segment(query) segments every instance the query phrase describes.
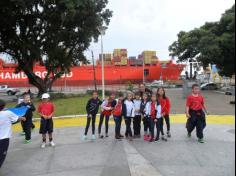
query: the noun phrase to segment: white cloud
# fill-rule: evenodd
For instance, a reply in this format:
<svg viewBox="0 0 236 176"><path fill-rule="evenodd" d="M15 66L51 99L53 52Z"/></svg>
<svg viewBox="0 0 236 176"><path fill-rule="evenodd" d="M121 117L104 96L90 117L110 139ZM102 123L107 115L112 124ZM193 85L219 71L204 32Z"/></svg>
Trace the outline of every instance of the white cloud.
<svg viewBox="0 0 236 176"><path fill-rule="evenodd" d="M159 57L164 60L169 58L168 46L172 44L173 41L177 39L177 34L182 30L187 31L200 26L209 21L216 21L220 19L222 13L223 13L234 4L234 0L110 0L108 7L115 13L112 19L108 30L104 38L104 49L108 52L112 52L114 48L127 48L129 51L129 55L137 55L143 51L148 49L157 51ZM100 50L100 43L92 44L91 48L95 51L97 57Z"/></svg>

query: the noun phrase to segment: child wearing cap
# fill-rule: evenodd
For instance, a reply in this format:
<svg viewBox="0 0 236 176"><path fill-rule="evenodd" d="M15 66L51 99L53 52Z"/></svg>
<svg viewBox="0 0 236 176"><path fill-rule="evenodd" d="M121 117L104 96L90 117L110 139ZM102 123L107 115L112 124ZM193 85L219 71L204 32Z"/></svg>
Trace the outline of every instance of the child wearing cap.
<svg viewBox="0 0 236 176"><path fill-rule="evenodd" d="M41 147L43 150L46 146L46 141L47 133L49 136L49 145L53 147L55 147L55 143L53 141L53 118L52 120L55 111L55 107L53 103L49 101L50 97L50 95L46 93L42 95L42 101L39 105L38 108L38 112L41 117L40 132L41 135L42 133L42 143Z"/></svg>
<svg viewBox="0 0 236 176"><path fill-rule="evenodd" d="M12 123L14 123L18 121L24 121L27 120L23 117L19 117L15 114L13 112L9 111L8 110L4 111L6 104L3 100L0 100L0 168L1 168L5 160L7 153L10 141L10 140L12 133Z"/></svg>

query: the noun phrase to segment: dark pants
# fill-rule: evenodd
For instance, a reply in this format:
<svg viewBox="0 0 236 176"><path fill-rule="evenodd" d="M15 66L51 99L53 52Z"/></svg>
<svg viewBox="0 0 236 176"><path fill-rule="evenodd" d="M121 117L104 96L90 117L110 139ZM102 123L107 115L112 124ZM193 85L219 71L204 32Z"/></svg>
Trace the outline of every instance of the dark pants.
<svg viewBox="0 0 236 176"><path fill-rule="evenodd" d="M195 128L196 128L197 136L199 139L203 139L204 137L203 131L206 126L206 122L205 113L201 110L202 111L198 111L190 110L190 116L191 116L188 120L187 125L187 129L188 133L192 133Z"/></svg>
<svg viewBox="0 0 236 176"><path fill-rule="evenodd" d="M167 115L165 117L164 115L163 126L164 124L164 120L165 120L167 128L168 133L170 130L170 117L171 116Z"/></svg>
<svg viewBox="0 0 236 176"><path fill-rule="evenodd" d="M156 138L160 139L158 138L160 138L160 134L162 133L163 129L163 118L161 118L157 120L157 122L154 121L154 119L150 119L150 125L151 137L154 138L155 136L155 128L156 126L157 133Z"/></svg>
<svg viewBox="0 0 236 176"><path fill-rule="evenodd" d="M32 126L33 122L32 124L32 119L30 119L24 122L22 122L22 126L23 130L25 133L25 140L31 140L31 134Z"/></svg>
<svg viewBox="0 0 236 176"><path fill-rule="evenodd" d="M103 126L104 116L105 118L105 130L106 134L108 134L109 126L109 122L110 116L106 116L106 117L102 114L101 113L100 120L98 129L98 133L101 134L102 124Z"/></svg>
<svg viewBox="0 0 236 176"><path fill-rule="evenodd" d="M150 131L150 124L149 120L151 120L147 117L144 117L143 122L144 128L144 132L147 133L148 131L149 129Z"/></svg>
<svg viewBox="0 0 236 176"><path fill-rule="evenodd" d="M92 117L88 117L87 119L87 123L85 131L85 135L89 134L88 133L89 127L90 129L91 120L92 122L92 132L93 136L95 133L95 129L96 119L96 115L92 115Z"/></svg>
<svg viewBox="0 0 236 176"><path fill-rule="evenodd" d="M132 137L133 135L131 125L132 121L132 117L127 117L125 118L126 130L126 134L125 132L126 137Z"/></svg>
<svg viewBox="0 0 236 176"><path fill-rule="evenodd" d="M114 116L115 126L115 136L118 137L121 135L120 131L121 131L122 117L120 116L118 117Z"/></svg>
<svg viewBox="0 0 236 176"><path fill-rule="evenodd" d="M0 168L1 168L6 158L9 145L10 139L9 138L7 139L0 140Z"/></svg>
<svg viewBox="0 0 236 176"><path fill-rule="evenodd" d="M136 115L134 119L133 118L133 123L134 135L138 136L141 135L141 115Z"/></svg>

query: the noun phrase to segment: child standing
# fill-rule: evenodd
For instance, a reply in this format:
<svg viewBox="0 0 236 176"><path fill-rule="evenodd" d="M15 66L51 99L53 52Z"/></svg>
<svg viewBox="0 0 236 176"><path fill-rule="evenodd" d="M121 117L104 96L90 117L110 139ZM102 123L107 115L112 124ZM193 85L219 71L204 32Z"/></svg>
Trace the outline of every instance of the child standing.
<svg viewBox="0 0 236 176"><path fill-rule="evenodd" d="M170 115L171 105L170 100L166 95L165 89L163 88L159 88L157 92L158 97L158 101L160 102L162 109L162 116L164 119L166 123L167 129L167 137L171 138L169 137L171 137L170 126L170 117L169 113ZM164 130L163 133L164 135Z"/></svg>
<svg viewBox="0 0 236 176"><path fill-rule="evenodd" d="M154 94L153 93L151 100L151 102L149 104L149 109L150 121L151 137L149 141L152 142L154 142L154 138L155 126L157 130L157 133L155 141L159 141L160 137L160 134L163 128L163 119L161 113L161 106L159 102L157 100L157 96Z"/></svg>
<svg viewBox="0 0 236 176"><path fill-rule="evenodd" d="M92 140L96 140L95 131L96 116L98 112L99 108L102 103L101 101L98 97L98 95L97 91L94 91L92 97L88 102L86 107L87 115L87 123L85 131L83 138L83 140L87 140L88 138L87 139L88 129L89 131L91 120L92 122Z"/></svg>
<svg viewBox="0 0 236 176"><path fill-rule="evenodd" d="M49 136L49 145L53 147L55 147L55 143L53 141L53 118L52 120L55 110L54 104L49 101L50 97L50 95L46 93L42 95L42 101L40 105L38 107L38 112L41 117L40 132L41 135L42 133L42 143L41 147L43 150L46 146L46 141L47 133Z"/></svg>
<svg viewBox="0 0 236 176"><path fill-rule="evenodd" d="M124 136L121 135L120 130L121 132L122 116L122 111L123 101L123 97L124 96L120 95L117 101L116 106L115 106L113 111L112 112L115 123L115 139L119 139L118 140L123 138Z"/></svg>
<svg viewBox="0 0 236 176"><path fill-rule="evenodd" d="M24 121L27 119L20 117L19 117L10 111L3 111L6 105L6 103L2 100L0 100L0 168L2 167L3 163L5 160L7 153L10 141L10 140L12 133L12 123L14 123L18 121Z"/></svg>
<svg viewBox="0 0 236 176"><path fill-rule="evenodd" d="M133 120L134 137L135 138L140 138L141 136L141 110L140 112L141 108L141 104L142 102L140 97L140 93L136 93L135 96L135 98L133 102L134 102L135 114L135 116Z"/></svg>
<svg viewBox="0 0 236 176"><path fill-rule="evenodd" d="M25 107L29 108L28 109L28 110L25 115L26 121L22 122L23 130L25 133L25 144L30 144L31 142L31 133L33 121L32 123L33 115L33 113L36 109L34 105L31 101L31 97L30 94L26 93L23 96L23 102L22 102L16 106L16 108Z"/></svg>
<svg viewBox="0 0 236 176"><path fill-rule="evenodd" d="M195 84L192 87L192 94L188 96L186 104L186 115L188 119L187 125L188 137L192 137L191 136L192 131L196 128L197 132L198 142L200 143L204 143L204 136L203 131L206 126L206 118L205 113L208 114L207 108L205 107L205 103L204 98L200 93L200 89L199 85Z"/></svg>
<svg viewBox="0 0 236 176"><path fill-rule="evenodd" d="M105 137L109 137L108 133L109 127L109 123L110 117L112 113L112 111L114 108L116 104L116 102L115 97L116 97L115 93L111 93L110 97L107 100L103 101L103 102L101 106L102 107L102 111L100 117L99 127L98 128L99 138L104 138L103 134L102 136L101 133L101 131L104 119L105 116L105 136Z"/></svg>
<svg viewBox="0 0 236 176"><path fill-rule="evenodd" d="M132 142L133 134L131 126L132 120L135 116L135 108L133 100L133 93L129 92L131 93L128 93L127 98L124 102L123 107L123 113L125 121L126 127L126 138L130 139Z"/></svg>
<svg viewBox="0 0 236 176"><path fill-rule="evenodd" d="M149 103L149 98L148 94L144 93L143 96L141 104L141 111L140 109L142 116L143 114L143 118L144 132L144 139L145 141L149 140L150 136L148 135L150 135L149 120L150 120L149 118L148 111L147 109L150 102Z"/></svg>

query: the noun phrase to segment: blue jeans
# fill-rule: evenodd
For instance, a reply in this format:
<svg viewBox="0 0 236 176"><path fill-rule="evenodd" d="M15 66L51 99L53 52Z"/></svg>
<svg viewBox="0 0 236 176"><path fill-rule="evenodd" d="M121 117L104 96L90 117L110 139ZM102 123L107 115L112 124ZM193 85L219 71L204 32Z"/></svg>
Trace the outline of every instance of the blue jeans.
<svg viewBox="0 0 236 176"><path fill-rule="evenodd" d="M120 116L114 116L115 126L115 136L118 137L122 134L120 134L121 129L122 117Z"/></svg>

